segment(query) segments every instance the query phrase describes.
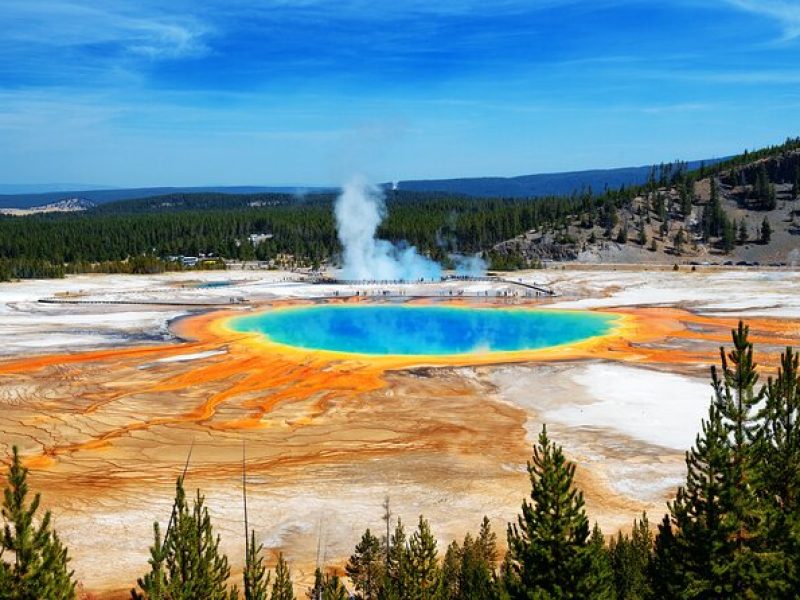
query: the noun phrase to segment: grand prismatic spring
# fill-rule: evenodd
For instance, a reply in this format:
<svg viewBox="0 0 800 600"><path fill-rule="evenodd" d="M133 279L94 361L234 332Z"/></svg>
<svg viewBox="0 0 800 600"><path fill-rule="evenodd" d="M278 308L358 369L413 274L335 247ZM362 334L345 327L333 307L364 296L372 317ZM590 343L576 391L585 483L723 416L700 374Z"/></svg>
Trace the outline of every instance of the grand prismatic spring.
<svg viewBox="0 0 800 600"><path fill-rule="evenodd" d="M272 342L301 348L370 355L396 355L441 356L477 353L536 350L579 341L605 334L611 329L616 318L611 315L581 311L541 311L521 309L492 309L467 307L374 305L357 306L319 305L310 307L277 310L235 320L231 325L236 331L261 333Z"/></svg>
<svg viewBox="0 0 800 600"><path fill-rule="evenodd" d="M329 565L342 565L367 523L380 527L381 503L388 494L395 513L410 523L424 512L442 542L470 531L485 513L501 532L529 489L525 468L532 440L543 422L578 465L577 478L591 514L607 532L626 527L642 509L658 516L684 474L683 453L691 445L709 401L708 370L741 315L748 318L762 371L769 375L783 346L800 344L800 277L795 273L706 273L550 271L520 274L520 279L551 285L561 297L545 301L513 296L513 289L500 282L399 285L391 289L337 287L292 281L287 273L185 274L141 277L81 276L50 283L5 284L0 322L6 334L0 364L3 443L19 445L31 470L31 485L42 494L74 556L74 570L90 589L121 598L146 564L152 521L168 519L175 480L193 446L186 485L202 488L235 571L240 565L242 443L246 442L250 523L270 553L285 552L302 586L312 576L320 545ZM41 304L39 298L57 295L87 304ZM218 302L229 306L201 309L194 304Z"/></svg>

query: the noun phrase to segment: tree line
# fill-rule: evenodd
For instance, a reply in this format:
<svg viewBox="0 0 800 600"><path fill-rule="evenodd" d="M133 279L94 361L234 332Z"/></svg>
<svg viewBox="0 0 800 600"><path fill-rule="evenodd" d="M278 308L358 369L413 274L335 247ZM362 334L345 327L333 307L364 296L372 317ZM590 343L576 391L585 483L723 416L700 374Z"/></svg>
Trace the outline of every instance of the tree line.
<svg viewBox="0 0 800 600"><path fill-rule="evenodd" d="M0 216L0 280L33 277L58 277L70 272L139 272L125 265L134 258L144 256L161 261L161 270L170 270L163 257L207 255L239 260L279 261L282 266L314 266L334 262L342 249L337 238L332 208L337 194L330 192L301 196L271 193L230 195L215 193L176 194L104 204L83 213L51 213L22 217ZM627 224L614 231L619 223L618 212L625 209L633 213L633 199L642 196L665 205L666 211L654 206L655 215L665 223L674 215L659 190L671 186L679 191L678 214L685 220L698 200L693 189L700 179L750 186L751 196L743 199L747 206L767 211L775 207L775 181L793 182L795 198L800 197L800 138L789 138L784 144L742 154L712 166L689 170L684 162L654 167L646 184L599 191L585 189L563 197L525 198L476 198L445 193L386 190L387 217L377 234L391 241L415 246L423 253L447 266L451 252L482 253L496 269L510 269L528 266L520 256L495 250L496 245L531 230L561 231L577 221L584 228L601 227L609 240L628 241ZM705 205L699 229L705 241L712 240L729 250L740 235L741 223L731 223L717 199ZM271 234L270 238L251 243L250 234Z"/></svg>
<svg viewBox="0 0 800 600"><path fill-rule="evenodd" d="M741 323L732 333L733 348L720 350L720 366L711 368L712 400L694 446L686 454L687 476L655 529L644 514L634 521L630 534L619 533L607 543L597 523L591 528L582 493L574 483L575 467L543 427L527 467L531 490L518 515L506 528L506 554L501 558L496 536L485 517L476 533L451 543L442 551L423 516L409 534L401 520L392 521L388 501L385 505L385 535L377 536L367 527L342 572L316 570L314 583L305 595L312 600L338 600L353 597L365 600L547 599L646 600L653 599L796 598L800 587L800 374L798 355L790 347L782 354L777 374L761 386L747 327ZM221 551L205 501L199 490L188 500L183 476L179 477L171 515L164 533L155 522L148 566L131 593L132 600L268 600L295 600L291 569L281 553L273 569L267 568L263 548L252 529L247 530L243 574L239 584L232 581L229 561ZM37 517L40 495L28 499L27 471L14 447L1 513L4 521L0 558L0 600L69 600L76 597L76 585L66 548L53 529L49 512Z"/></svg>

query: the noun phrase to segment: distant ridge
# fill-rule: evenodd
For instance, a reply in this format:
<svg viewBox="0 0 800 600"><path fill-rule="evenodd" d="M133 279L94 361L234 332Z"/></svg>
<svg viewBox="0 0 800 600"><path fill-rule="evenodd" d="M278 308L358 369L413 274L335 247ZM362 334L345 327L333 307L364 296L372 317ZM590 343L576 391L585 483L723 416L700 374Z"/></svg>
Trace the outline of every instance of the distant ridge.
<svg viewBox="0 0 800 600"><path fill-rule="evenodd" d="M605 188L617 189L623 186L638 185L646 182L654 166L647 166L526 175L514 177L483 177L428 180L406 180L382 184L385 189L395 188L406 191L427 192L440 192L479 197L511 197L515 198L569 195L587 188L601 193ZM276 193L300 194L335 191L335 187L307 186L218 186L64 190L60 189L62 184L51 184L59 189L45 192L3 194L3 189L24 189L25 185L0 184L0 208L26 209L45 205L71 198L79 198L96 204L182 193L212 193L235 194ZM697 169L703 164L712 166L728 157L683 163L689 169ZM31 186L31 189L46 187L45 185Z"/></svg>
<svg viewBox="0 0 800 600"><path fill-rule="evenodd" d="M647 166L527 175L512 177L488 177L400 181L395 184L386 184L387 188L395 185L398 190L412 191L444 192L482 197L533 197L569 195L590 187L595 192L601 192L606 188L617 189L623 186L638 185L646 182L654 166ZM698 168L702 165L711 166L730 157L684 162L689 170Z"/></svg>
<svg viewBox="0 0 800 600"><path fill-rule="evenodd" d="M75 198L88 201L94 204L103 204L118 201L181 193L202 193L206 192L232 194L275 193L302 194L312 192L329 191L335 188L292 186L209 186L205 187L159 187L145 188L57 191L37 193L0 194L0 208L14 208L25 209L49 204L66 199Z"/></svg>

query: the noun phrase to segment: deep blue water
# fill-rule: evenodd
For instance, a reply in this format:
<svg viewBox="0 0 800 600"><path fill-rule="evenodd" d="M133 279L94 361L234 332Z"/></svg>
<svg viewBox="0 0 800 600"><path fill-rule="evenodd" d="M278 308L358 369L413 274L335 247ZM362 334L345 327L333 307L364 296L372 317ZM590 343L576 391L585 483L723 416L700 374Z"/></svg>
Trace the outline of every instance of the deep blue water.
<svg viewBox="0 0 800 600"><path fill-rule="evenodd" d="M606 333L613 325L615 317L596 313L516 309L461 308L438 306L399 306L383 305L355 306L320 305L307 307L274 310L232 320L232 326L236 331L261 333L274 342L303 348L375 355L447 355L496 351L513 351L538 349L581 340Z"/></svg>

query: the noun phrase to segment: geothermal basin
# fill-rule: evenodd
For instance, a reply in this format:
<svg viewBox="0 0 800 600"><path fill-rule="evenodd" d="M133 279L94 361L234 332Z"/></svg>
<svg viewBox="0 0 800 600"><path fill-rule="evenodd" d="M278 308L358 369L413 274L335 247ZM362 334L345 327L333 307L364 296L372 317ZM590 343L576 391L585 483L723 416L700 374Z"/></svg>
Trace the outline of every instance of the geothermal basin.
<svg viewBox="0 0 800 600"><path fill-rule="evenodd" d="M409 525L425 514L442 549L489 518L499 538L531 490L525 467L542 424L577 465L576 476L591 518L610 536L645 511L657 521L685 475L684 453L693 442L712 397L708 372L741 317L749 323L763 382L774 373L782 348L800 345L800 271L593 269L516 272L513 278L553 289L558 295L545 301L515 296L509 281L457 281L389 286L400 294L375 294L388 286L319 284L285 272L189 272L147 276L85 275L56 280L0 284L0 447L6 454L17 444L31 470L31 483L71 551L72 565L85 588L104 600L130 598L129 588L146 570L153 520L167 527L176 478L187 466L187 487L204 492L222 545L238 577L243 553L241 487L243 442L246 446L249 519L272 567L279 551L289 560L300 593L311 584L320 555L330 567L342 567L366 527L381 528L384 498L390 496L392 513ZM66 304L37 301L68 296Z"/></svg>
<svg viewBox="0 0 800 600"><path fill-rule="evenodd" d="M273 343L313 350L370 355L398 355L435 356L493 352L512 352L536 350L582 341L608 333L620 318L615 315L584 311L562 311L519 308L481 308L454 306L353 305L316 305L312 306L281 308L231 320L230 326L234 331L258 333Z"/></svg>

